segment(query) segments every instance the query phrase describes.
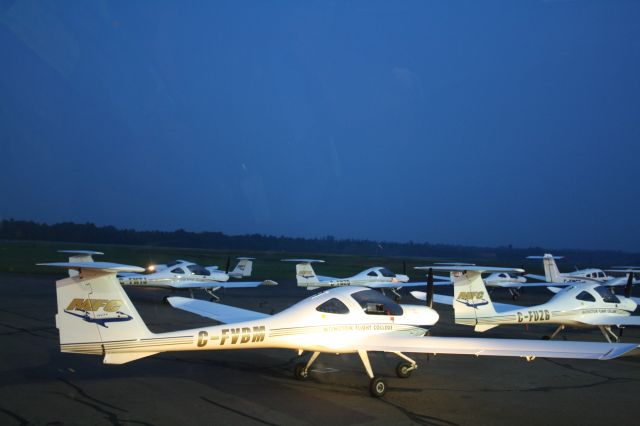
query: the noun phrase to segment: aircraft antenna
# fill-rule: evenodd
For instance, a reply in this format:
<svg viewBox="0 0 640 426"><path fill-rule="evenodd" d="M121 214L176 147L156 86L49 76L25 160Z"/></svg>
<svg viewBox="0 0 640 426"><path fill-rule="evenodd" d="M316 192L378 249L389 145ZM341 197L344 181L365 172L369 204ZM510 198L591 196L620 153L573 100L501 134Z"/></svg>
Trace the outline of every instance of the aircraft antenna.
<svg viewBox="0 0 640 426"><path fill-rule="evenodd" d="M428 269L427 280L426 305L427 307L432 308L433 304L434 284L433 270L434 269L430 268Z"/></svg>
<svg viewBox="0 0 640 426"><path fill-rule="evenodd" d="M633 272L629 272L627 283L625 286L624 291L624 295L626 298L630 298L632 290L633 280L634 282L634 276Z"/></svg>

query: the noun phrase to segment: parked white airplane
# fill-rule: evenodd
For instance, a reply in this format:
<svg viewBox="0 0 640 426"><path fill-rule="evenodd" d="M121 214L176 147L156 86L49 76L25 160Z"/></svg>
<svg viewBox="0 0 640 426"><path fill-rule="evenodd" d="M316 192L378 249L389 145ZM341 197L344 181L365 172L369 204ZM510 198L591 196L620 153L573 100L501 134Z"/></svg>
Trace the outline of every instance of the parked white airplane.
<svg viewBox="0 0 640 426"><path fill-rule="evenodd" d="M60 262L41 265L77 270L79 275L56 281L57 307L56 326L59 330L61 352L102 355L106 364L122 364L161 352L177 351L264 348L281 348L312 352L308 362L295 365L295 376L302 380L309 377L310 367L321 353L358 353L369 377L371 395L379 397L386 392L386 383L379 377L374 376L368 356L369 351L392 352L403 360L397 367L397 376L407 378L418 364L402 352L486 355L524 357L529 360L539 357L598 359L612 359L634 349L638 345L626 344L496 339L439 337L423 337L426 331L438 321L438 314L426 306L400 305L371 289L359 287L339 287L314 295L273 316L217 304L185 298L169 298L172 304L182 309L229 323L221 325L162 333L151 333L117 280L116 273L143 272L143 268L102 262Z"/></svg>
<svg viewBox="0 0 640 426"><path fill-rule="evenodd" d="M454 296L434 295L433 301L454 306L455 323L475 326L475 331L482 332L503 324L558 324L557 330L549 337L551 339L567 326L582 328L598 327L608 341L619 339L611 330L611 327L640 326L640 316L630 316L638 305L629 298L632 284L630 279L625 289L626 297L618 297L607 288L593 282L570 286L558 292L549 302L539 305L527 307L495 303L493 304L480 275L488 268L482 266L444 267L432 266L434 267L417 267L416 269L446 270L454 272ZM427 298L426 292L411 292L414 297L423 300Z"/></svg>
<svg viewBox="0 0 640 426"><path fill-rule="evenodd" d="M508 290L513 300L517 300L520 294L520 290L527 281L525 277L508 272L503 271L490 273L487 277L483 278L485 285L492 288L503 288ZM450 262L445 263L435 263L436 266L475 266L475 264L470 263ZM434 277L445 281L440 281L435 285L453 284L453 273L452 271L449 277L435 276Z"/></svg>
<svg viewBox="0 0 640 426"><path fill-rule="evenodd" d="M231 275L221 270L216 266L204 267L195 263L183 260L177 260L166 265L157 265L154 272L149 274L121 273L118 276L120 283L125 286L162 288L174 290L188 290L193 299L193 289L203 290L209 294L212 300L221 300L214 292L222 288L243 288L256 287L264 285L278 285L275 281L269 280L248 282L250 281L228 281ZM238 258L241 260L231 273L237 276L244 274L250 275L252 258ZM162 300L167 301L168 296Z"/></svg>
<svg viewBox="0 0 640 426"><path fill-rule="evenodd" d="M559 283L594 282L598 282L602 285L607 286L625 286L627 282L627 277L612 277L607 275L603 270L595 268L583 269L566 273L560 273L555 260L564 258L561 256L554 256L551 254L546 254L543 256L528 256L527 259L542 259L545 272L544 276L532 274L525 275L526 277L548 282Z"/></svg>
<svg viewBox="0 0 640 426"><path fill-rule="evenodd" d="M152 265L146 269L151 273L144 274L134 273L118 273L118 279L122 285L139 287L160 288L175 290L188 290L193 299L193 289L203 290L209 294L212 300L221 300L214 292L222 288L249 288L264 285L278 285L275 281L268 280L257 282L228 282L230 277L238 278L244 276L250 276L252 271L252 262L255 258L239 257L239 261L234 270L228 273L219 270L217 266L204 267L192 262L181 260L177 260L166 264ZM57 252L70 254L69 262L94 262L92 255L103 255L102 252L83 250L61 250ZM69 268L69 275L74 276L76 271ZM228 271L230 259L227 259L227 269ZM162 301L167 302L168 295Z"/></svg>
<svg viewBox="0 0 640 426"><path fill-rule="evenodd" d="M233 270L229 271L230 265L230 258L227 258L227 263L225 271L220 270L218 266L206 266L204 268L210 271L212 275L216 277L216 281L227 281L231 278L242 278L251 276L252 272L252 267L254 258L248 257L237 257L238 262ZM161 264L149 265L146 272L151 273L158 272L178 265L188 261L181 260L177 260L166 264Z"/></svg>
<svg viewBox="0 0 640 426"><path fill-rule="evenodd" d="M283 262L296 262L296 278L298 287L305 287L309 290L315 290L319 288L329 287L352 286L361 286L383 290L387 289L393 293L396 301L400 300L400 295L397 290L406 286L424 286L424 283L414 282L409 282L409 277L404 274L397 274L384 267L373 267L365 270L353 276L345 278L340 278L316 275L311 263L324 263L324 260L306 259L282 259Z"/></svg>

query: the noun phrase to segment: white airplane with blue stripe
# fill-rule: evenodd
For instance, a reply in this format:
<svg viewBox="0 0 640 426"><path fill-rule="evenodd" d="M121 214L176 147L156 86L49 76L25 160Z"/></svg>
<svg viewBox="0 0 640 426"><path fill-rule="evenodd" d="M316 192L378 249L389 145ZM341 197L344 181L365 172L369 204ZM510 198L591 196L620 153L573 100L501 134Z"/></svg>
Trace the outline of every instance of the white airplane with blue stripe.
<svg viewBox="0 0 640 426"><path fill-rule="evenodd" d="M553 338L566 327L585 328L599 328L608 342L618 341L618 336L612 331L612 327L640 326L640 316L631 316L638 304L630 297L632 285L632 273L625 287L625 296L617 296L607 287L595 282L575 283L559 291L547 302L540 305L525 307L506 304L493 303L481 277L483 272L499 272L495 268L479 266L435 266L416 267L416 269L439 271L449 271L453 272L454 288L453 297L444 295L433 295L434 302L453 306L456 324L475 326L475 331L483 332L501 325L553 324L559 326L549 338ZM421 300L426 300L428 295L424 292L414 291L412 295ZM513 272L523 272L523 269L512 269ZM505 273L510 270L502 269Z"/></svg>
<svg viewBox="0 0 640 426"><path fill-rule="evenodd" d="M310 353L309 359L295 364L294 375L298 380L307 380L312 372L311 367L321 354L357 354L370 380L370 393L377 398L383 396L387 389L385 379L374 375L368 354L375 351L395 354L400 360L396 368L397 377L406 378L419 366L405 353L456 354L521 357L531 360L536 357L595 359L604 360L618 357L636 348L633 344L472 338L426 336L427 331L437 323L439 315L428 306L400 305L377 291L365 287L349 286L333 288L305 299L279 313L271 315L199 300L177 297L168 298L172 306L225 323L215 325L162 333L151 333L118 281L116 274L144 272L142 268L103 262L59 262L42 265L73 270L77 274L56 281L57 311L56 320L62 352L102 356L105 364L122 364L163 352L256 349L272 348L294 350L300 355Z"/></svg>

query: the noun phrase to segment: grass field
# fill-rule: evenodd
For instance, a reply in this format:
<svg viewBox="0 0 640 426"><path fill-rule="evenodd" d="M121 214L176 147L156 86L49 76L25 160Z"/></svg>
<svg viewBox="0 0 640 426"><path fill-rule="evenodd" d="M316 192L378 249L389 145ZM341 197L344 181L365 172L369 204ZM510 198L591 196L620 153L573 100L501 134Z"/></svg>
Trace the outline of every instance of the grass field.
<svg viewBox="0 0 640 426"><path fill-rule="evenodd" d="M429 258L403 258L393 257L283 252L231 251L179 248L170 247L88 244L56 242L22 241L0 241L0 272L8 272L38 274L51 274L50 268L36 266L37 263L68 260L65 255L56 251L73 249L88 250L95 250L103 252L105 256L96 256L95 260L101 260L132 265L145 266L156 263L165 263L177 259L189 260L206 266L217 265L223 270L228 256L232 258L232 268L236 257L243 256L256 257L253 272L253 279L295 279L295 264L280 261L284 258L302 258L323 259L327 263L314 266L317 274L341 277L351 276L371 266L385 266L396 272L402 272L404 261L407 265L407 273L414 280L423 279L425 275L412 267L438 262L457 261L486 264L486 260ZM524 266L528 271L539 273L541 269L541 262L528 262L523 260L522 264L514 265L503 265L493 262L494 266Z"/></svg>

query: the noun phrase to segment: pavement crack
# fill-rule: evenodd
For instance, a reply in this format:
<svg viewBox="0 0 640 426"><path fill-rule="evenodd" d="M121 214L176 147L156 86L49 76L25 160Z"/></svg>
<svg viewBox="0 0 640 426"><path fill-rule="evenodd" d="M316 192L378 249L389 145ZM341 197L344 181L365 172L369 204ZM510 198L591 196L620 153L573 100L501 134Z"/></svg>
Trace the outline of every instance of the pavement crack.
<svg viewBox="0 0 640 426"><path fill-rule="evenodd" d="M390 401L385 399L381 399L382 402L395 408L402 413L412 421L419 424L426 426L441 426L445 425L452 426L458 426L458 424L447 420L436 417L430 416L423 414L416 413Z"/></svg>
<svg viewBox="0 0 640 426"><path fill-rule="evenodd" d="M55 327L48 326L50 327L26 328L18 327L5 323L0 323L0 326L15 330L16 331L6 332L0 333L0 336L5 336L18 334L22 333L26 333L35 337L44 338L54 338L54 335L42 336L35 333L37 332L45 332L53 334L58 334L55 331L54 333Z"/></svg>
<svg viewBox="0 0 640 426"><path fill-rule="evenodd" d="M85 398L94 402L105 406L110 408L124 412L127 412L127 410L121 408L110 404L100 400L91 396L79 386L72 383L64 378L58 377L58 380L73 388L79 394Z"/></svg>
<svg viewBox="0 0 640 426"><path fill-rule="evenodd" d="M19 414L2 407L0 407L0 412L4 413L17 421L19 425L27 425L31 424L28 420L21 416Z"/></svg>
<svg viewBox="0 0 640 426"><path fill-rule="evenodd" d="M233 408L224 405L211 400L201 395L202 400L211 404L219 407L247 418L258 422L264 424L274 426L278 426L277 424L266 421L261 419L242 412Z"/></svg>

